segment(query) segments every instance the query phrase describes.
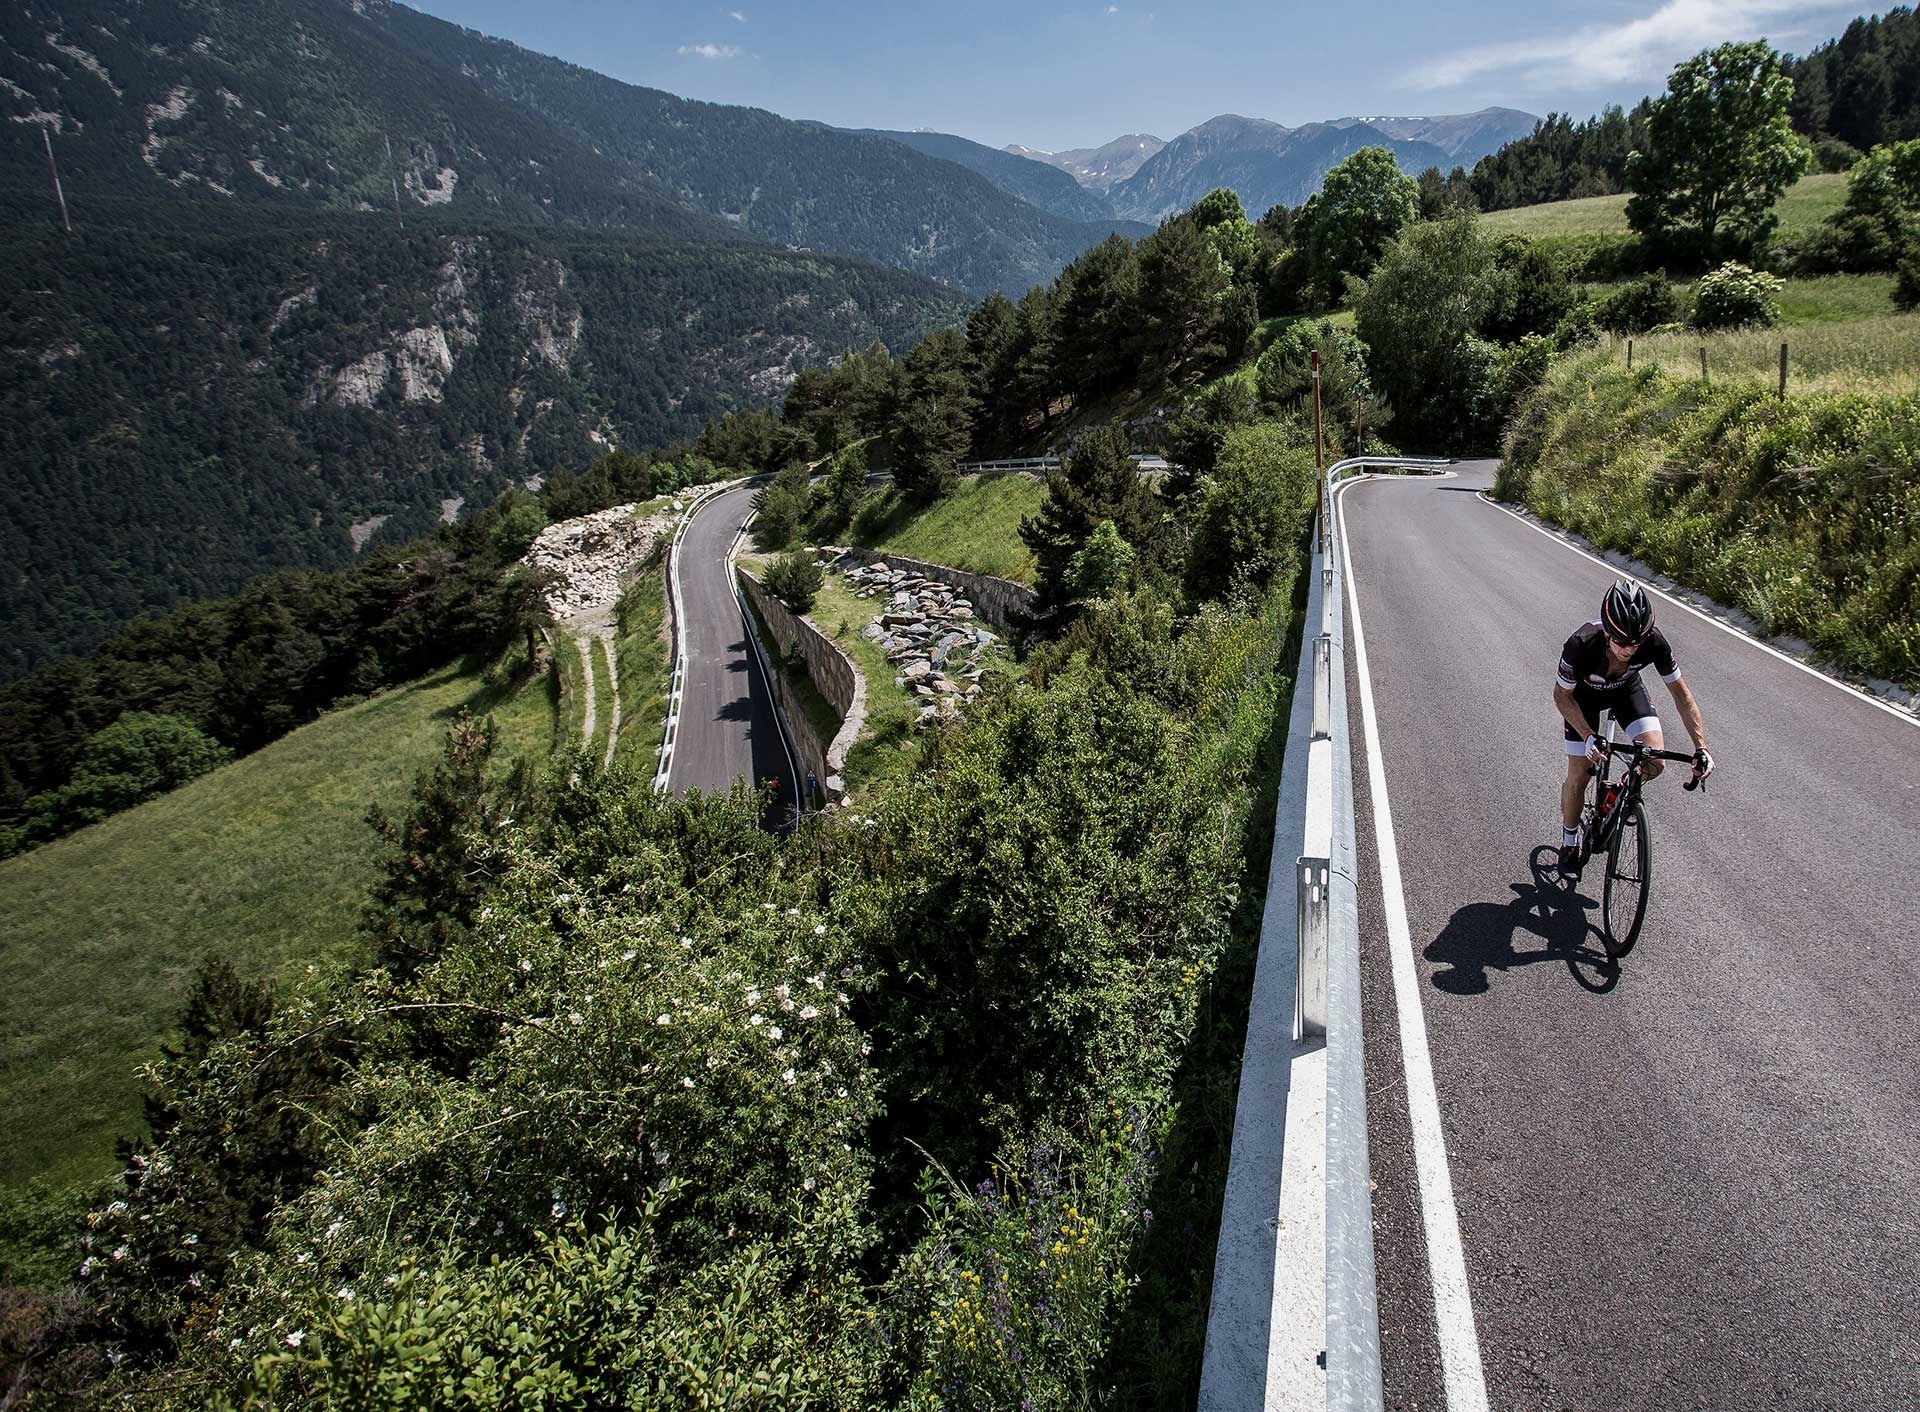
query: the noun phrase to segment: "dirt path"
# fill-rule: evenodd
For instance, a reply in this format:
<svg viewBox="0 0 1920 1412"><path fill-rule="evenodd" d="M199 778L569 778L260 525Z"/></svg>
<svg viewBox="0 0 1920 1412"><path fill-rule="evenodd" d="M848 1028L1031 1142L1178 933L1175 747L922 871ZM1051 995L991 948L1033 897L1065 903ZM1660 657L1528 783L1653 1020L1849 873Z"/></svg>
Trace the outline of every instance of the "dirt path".
<svg viewBox="0 0 1920 1412"><path fill-rule="evenodd" d="M582 669L583 720L580 737L581 749L590 749L595 736L597 722L593 662L593 654L589 645L592 639L583 635L572 639L580 657Z"/></svg>
<svg viewBox="0 0 1920 1412"><path fill-rule="evenodd" d="M622 722L619 678L615 642L611 636L598 636L598 640L605 654L607 670L611 685L611 706L607 745L602 765L610 767L613 762Z"/></svg>

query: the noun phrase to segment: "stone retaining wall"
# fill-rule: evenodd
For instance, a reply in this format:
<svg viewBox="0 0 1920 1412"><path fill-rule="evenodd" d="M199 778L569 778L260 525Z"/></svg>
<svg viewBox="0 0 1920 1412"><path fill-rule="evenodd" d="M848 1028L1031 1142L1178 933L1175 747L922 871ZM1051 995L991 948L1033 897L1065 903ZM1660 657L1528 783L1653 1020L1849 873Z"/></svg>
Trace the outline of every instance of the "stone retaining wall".
<svg viewBox="0 0 1920 1412"><path fill-rule="evenodd" d="M807 713L785 699L784 684L776 681L775 687L807 769L818 779L831 801L844 797L844 760L864 724L866 712L866 682L850 657L810 622L794 614L770 594L749 570L736 564L736 570L744 592L773 635L784 657L798 651L814 684L841 718L841 725L830 741L820 739Z"/></svg>
<svg viewBox="0 0 1920 1412"><path fill-rule="evenodd" d="M961 591L979 614L1004 635L1014 636L1023 632L1021 616L1030 612L1036 599L1035 591L1012 581L866 548L854 547L845 552L867 564L880 563L953 586Z"/></svg>

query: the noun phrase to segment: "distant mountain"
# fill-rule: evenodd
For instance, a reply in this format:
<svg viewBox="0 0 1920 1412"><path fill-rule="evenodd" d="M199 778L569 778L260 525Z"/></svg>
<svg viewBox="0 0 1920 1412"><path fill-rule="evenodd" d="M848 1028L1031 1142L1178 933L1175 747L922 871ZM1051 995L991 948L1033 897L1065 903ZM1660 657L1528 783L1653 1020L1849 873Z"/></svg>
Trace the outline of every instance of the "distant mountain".
<svg viewBox="0 0 1920 1412"><path fill-rule="evenodd" d="M982 176L999 188L1059 217L1080 222L1112 222L1115 215L1109 202L1099 193L1082 186L1068 171L1008 150L998 150L955 135L925 131L849 130L864 135L889 139L932 157L957 163Z"/></svg>
<svg viewBox="0 0 1920 1412"><path fill-rule="evenodd" d="M1095 148L1048 152L1012 144L1004 150L1013 155L1047 164L1067 172L1084 188L1103 193L1115 184L1133 175L1143 163L1160 151L1166 145L1160 138L1143 134L1128 134Z"/></svg>
<svg viewBox="0 0 1920 1412"><path fill-rule="evenodd" d="M1507 108L1491 107L1469 114L1428 117L1352 117L1333 120L1331 126L1340 127L1364 124L1396 140L1425 143L1442 148L1457 164L1469 167L1476 161L1507 143L1530 134L1539 120L1532 114Z"/></svg>
<svg viewBox="0 0 1920 1412"><path fill-rule="evenodd" d="M1119 216L1150 222L1184 209L1218 186L1237 191L1249 216L1256 219L1274 204L1297 205L1318 190L1326 171L1360 148L1377 145L1391 150L1402 169L1414 174L1428 167L1468 166L1512 137L1531 131L1535 119L1512 110L1491 109L1457 117L1369 119L1349 118L1292 128L1264 120L1233 115L1218 116L1173 140L1107 192Z"/></svg>
<svg viewBox="0 0 1920 1412"><path fill-rule="evenodd" d="M971 292L1023 292L1112 231L1111 217L1068 219L1031 205L953 160L938 160L899 142L638 88L379 0L18 0L0 9L0 117L12 140L0 144L0 185L45 201L45 159L33 127L51 131L76 209L95 193L184 192L206 198L354 209L443 206L478 218L607 227L713 240L732 230L786 247L847 252L927 275Z"/></svg>

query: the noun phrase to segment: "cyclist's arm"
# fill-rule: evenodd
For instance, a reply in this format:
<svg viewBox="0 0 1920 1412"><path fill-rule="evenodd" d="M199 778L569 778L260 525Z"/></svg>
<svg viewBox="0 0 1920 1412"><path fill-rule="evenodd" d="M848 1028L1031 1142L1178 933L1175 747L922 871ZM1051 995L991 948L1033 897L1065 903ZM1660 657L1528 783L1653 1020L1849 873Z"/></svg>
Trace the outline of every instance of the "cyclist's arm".
<svg viewBox="0 0 1920 1412"><path fill-rule="evenodd" d="M1676 674L1667 684L1683 722L1696 750L1708 750L1701 713L1696 700L1687 684Z"/></svg>
<svg viewBox="0 0 1920 1412"><path fill-rule="evenodd" d="M1593 733L1575 700L1573 691L1556 681L1553 691L1553 702L1560 715L1582 740L1586 740Z"/></svg>

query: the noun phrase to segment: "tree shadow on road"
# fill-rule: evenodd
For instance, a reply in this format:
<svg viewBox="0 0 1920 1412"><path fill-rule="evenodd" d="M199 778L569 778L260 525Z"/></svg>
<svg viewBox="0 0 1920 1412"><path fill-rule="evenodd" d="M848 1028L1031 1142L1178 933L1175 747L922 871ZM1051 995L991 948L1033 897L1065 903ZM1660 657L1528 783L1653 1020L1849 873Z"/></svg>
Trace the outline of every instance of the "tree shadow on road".
<svg viewBox="0 0 1920 1412"><path fill-rule="evenodd" d="M1558 879L1554 872L1556 849L1543 844L1530 855L1530 880L1509 885L1515 897L1505 902L1472 902L1458 909L1424 953L1429 960L1448 968L1434 972L1433 985L1456 996L1484 994L1490 989L1488 973L1544 962L1563 961L1578 984L1595 993L1609 992L1619 981L1619 967L1605 952L1587 914L1598 905Z"/></svg>

